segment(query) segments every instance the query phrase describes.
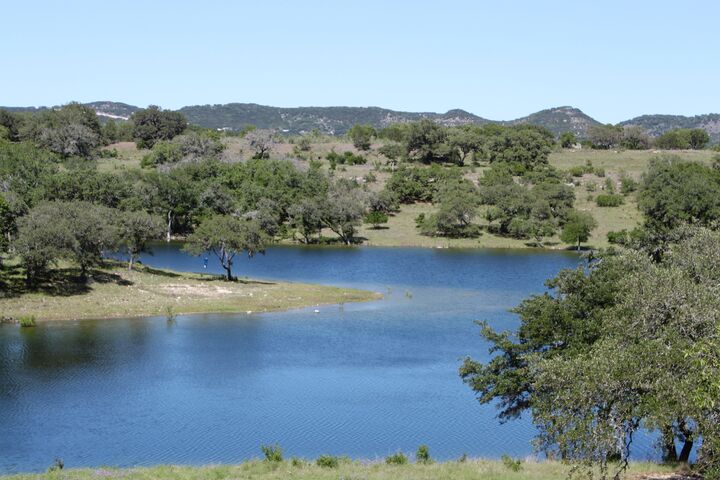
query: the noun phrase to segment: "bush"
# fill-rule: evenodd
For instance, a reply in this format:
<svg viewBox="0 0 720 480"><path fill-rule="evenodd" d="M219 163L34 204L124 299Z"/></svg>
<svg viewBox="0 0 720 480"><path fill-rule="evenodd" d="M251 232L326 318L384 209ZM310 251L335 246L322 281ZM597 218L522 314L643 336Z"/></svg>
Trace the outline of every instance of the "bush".
<svg viewBox="0 0 720 480"><path fill-rule="evenodd" d="M618 207L624 203L623 197L621 195L613 194L601 194L596 197L596 204L600 207Z"/></svg>
<svg viewBox="0 0 720 480"><path fill-rule="evenodd" d="M510 470L514 472L519 472L522 468L522 461L518 459L517 460L507 455L503 455L501 458L503 465Z"/></svg>
<svg viewBox="0 0 720 480"><path fill-rule="evenodd" d="M265 461L275 463L283 461L282 450L279 445L275 444L276 445L264 445L260 447L265 457Z"/></svg>
<svg viewBox="0 0 720 480"><path fill-rule="evenodd" d="M605 177L605 170L602 168L595 168L594 171L595 175L599 177Z"/></svg>
<svg viewBox="0 0 720 480"><path fill-rule="evenodd" d="M321 467L326 468L339 468L339 461L338 457L330 455L322 455L316 459L316 464Z"/></svg>
<svg viewBox="0 0 720 480"><path fill-rule="evenodd" d="M391 465L404 465L408 463L408 459L407 458L402 452L398 452L398 453L388 456L385 460L386 464Z"/></svg>
<svg viewBox="0 0 720 480"><path fill-rule="evenodd" d="M332 150L326 155L326 159L330 162L331 165L335 164L346 165L363 165L367 163L367 159L363 156L354 154L349 151L344 152L340 154Z"/></svg>
<svg viewBox="0 0 720 480"><path fill-rule="evenodd" d="M418 463L427 464L431 462L429 451L429 447L423 444L419 446L416 452L416 462Z"/></svg>
<svg viewBox="0 0 720 480"><path fill-rule="evenodd" d="M292 457L291 461L291 465L294 467L302 467L304 466L306 462L303 460L297 457Z"/></svg>
<svg viewBox="0 0 720 480"><path fill-rule="evenodd" d="M585 174L585 168L582 166L573 166L575 167L571 167L569 171L572 176L575 177L579 177Z"/></svg>
<svg viewBox="0 0 720 480"><path fill-rule="evenodd" d="M60 458L55 458L54 462L53 463L48 469L48 473L55 472L59 471L64 469L64 461Z"/></svg>
<svg viewBox="0 0 720 480"><path fill-rule="evenodd" d="M620 231L609 231L607 234L607 238L609 243L619 245L625 245L629 243L630 238L627 230L624 229Z"/></svg>
<svg viewBox="0 0 720 480"><path fill-rule="evenodd" d="M36 325L36 319L34 315L29 315L27 316L23 316L19 317L18 321L20 325L21 328L35 327Z"/></svg>
<svg viewBox="0 0 720 480"><path fill-rule="evenodd" d="M621 179L621 186L620 190L622 194L626 195L637 190L638 184L634 179L628 176L623 176Z"/></svg>
<svg viewBox="0 0 720 480"><path fill-rule="evenodd" d="M379 229L380 225L388 222L388 215L383 212L379 211L370 211L364 218L364 223L372 225L374 229Z"/></svg>

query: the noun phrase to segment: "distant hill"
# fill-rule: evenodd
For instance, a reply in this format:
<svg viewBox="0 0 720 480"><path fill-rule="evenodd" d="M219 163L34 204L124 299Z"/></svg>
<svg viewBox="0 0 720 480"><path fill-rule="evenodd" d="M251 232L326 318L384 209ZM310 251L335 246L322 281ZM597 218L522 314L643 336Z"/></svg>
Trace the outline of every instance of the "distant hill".
<svg viewBox="0 0 720 480"><path fill-rule="evenodd" d="M427 112L405 112L373 107L308 107L284 108L242 103L230 103L232 104L192 106L183 107L179 111L185 115L190 123L210 128L224 128L234 130L239 130L248 125L285 131L289 133L303 133L315 129L328 134L343 134L355 124L370 124L380 129L394 123L410 122L425 118L429 118L446 125L481 124L489 121L462 110L452 110L442 114Z"/></svg>
<svg viewBox="0 0 720 480"><path fill-rule="evenodd" d="M512 124L521 124L525 123L543 126L557 135L565 132L570 131L581 137L585 137L590 127L594 125L598 125L601 123L576 108L568 106L563 106L544 110L534 113L528 116L511 121Z"/></svg>
<svg viewBox="0 0 720 480"><path fill-rule="evenodd" d="M621 125L634 125L642 127L652 136L658 136L669 130L677 128L702 128L708 132L713 143L720 142L720 114L707 114L695 116L667 115L645 115L621 122Z"/></svg>
<svg viewBox="0 0 720 480"><path fill-rule="evenodd" d="M317 130L326 134L343 134L355 124L370 124L377 128L382 128L394 123L410 122L428 118L446 126L455 126L471 124L480 125L490 123L513 125L527 123L545 127L557 135L570 130L581 138L586 137L589 128L600 123L580 110L570 106L562 106L543 110L518 119L506 121L493 121L460 109L453 109L445 113L397 111L378 107L305 107L287 108L266 106L249 103L230 103L226 104L185 106L179 109L188 119L191 124L214 129L240 130L249 125L296 134ZM675 128L702 128L708 131L713 143L720 142L720 114L707 114L691 117L672 115L645 115L621 122L620 125L637 125L647 130L651 136L656 136ZM139 107L119 102L99 101L85 104L96 110L102 120L127 120ZM0 107L15 111L41 111L51 107Z"/></svg>

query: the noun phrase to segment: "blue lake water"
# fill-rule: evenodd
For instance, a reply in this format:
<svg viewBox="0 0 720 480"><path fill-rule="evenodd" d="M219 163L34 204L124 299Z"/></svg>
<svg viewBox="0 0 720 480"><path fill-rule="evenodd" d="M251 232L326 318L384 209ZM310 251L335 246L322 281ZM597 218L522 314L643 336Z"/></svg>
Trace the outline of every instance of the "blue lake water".
<svg viewBox="0 0 720 480"><path fill-rule="evenodd" d="M480 338L474 320L488 320L495 328L515 329L518 319L507 310L530 294L544 291L543 281L564 268L574 268L583 262L571 253L480 250L443 250L399 248L318 248L282 247L269 249L267 255L237 261L235 274L257 278L291 280L372 289L386 296L377 302L328 306L279 313L181 316L171 326L161 317L104 321L61 322L22 330L14 326L0 327L0 472L43 471L57 457L63 458L67 467L148 465L162 463L204 464L237 462L260 455L260 444L279 443L287 456L314 457L326 453L373 459L400 450L413 453L419 444L428 443L432 457L446 459L463 455L489 457L530 455L534 430L528 418L500 425L493 406L481 406L456 374L463 357L488 358L487 347ZM211 257L206 271L202 258L188 257L173 244L157 246L153 255L142 258L146 264L178 270L221 272Z"/></svg>

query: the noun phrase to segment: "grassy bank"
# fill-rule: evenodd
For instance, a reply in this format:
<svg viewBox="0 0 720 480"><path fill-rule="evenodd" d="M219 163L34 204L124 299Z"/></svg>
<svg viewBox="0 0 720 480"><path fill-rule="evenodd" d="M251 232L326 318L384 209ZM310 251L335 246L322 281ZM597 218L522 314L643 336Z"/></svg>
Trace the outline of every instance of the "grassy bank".
<svg viewBox="0 0 720 480"><path fill-rule="evenodd" d="M205 466L201 467L171 466L120 469L104 468L69 470L33 475L0 476L1 480L10 480L54 478L88 480L101 478L189 480L194 479L235 479L278 480L282 479L313 480L361 479L366 480L449 480L559 480L567 478L570 468L557 462L522 462L517 471L501 461L469 460L462 462L453 461L425 464L388 465L383 462L341 461L336 468L322 467L310 462L297 460L281 462L250 461L237 465ZM672 468L646 463L632 464L626 477L636 479L671 478Z"/></svg>
<svg viewBox="0 0 720 480"><path fill-rule="evenodd" d="M12 274L12 267L3 279L5 298L0 298L0 317L18 318L32 314L38 321L166 315L169 311L175 314L251 312L264 312L328 304L367 301L380 298L380 294L361 290L298 283L245 280L226 282L215 276L174 272L143 267L131 272L119 264L106 269L94 271L88 283L78 282L75 270L57 269L52 272L52 277L35 291L26 291L21 276Z"/></svg>

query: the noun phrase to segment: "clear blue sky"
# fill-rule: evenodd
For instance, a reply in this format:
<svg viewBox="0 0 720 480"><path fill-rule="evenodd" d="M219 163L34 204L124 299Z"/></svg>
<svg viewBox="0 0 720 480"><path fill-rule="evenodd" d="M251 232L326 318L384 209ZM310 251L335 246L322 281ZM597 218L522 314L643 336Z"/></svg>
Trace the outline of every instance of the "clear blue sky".
<svg viewBox="0 0 720 480"><path fill-rule="evenodd" d="M720 111L720 1L692 1L451 1L274 1L270 0L240 1L5 1L0 10L0 105L52 105L72 101L116 100L142 106L157 104L169 109L192 104L247 102L278 106L378 106L411 111L443 111L458 107L491 119L510 119L552 106L575 105L602 122L615 122L644 113L696 114Z"/></svg>

